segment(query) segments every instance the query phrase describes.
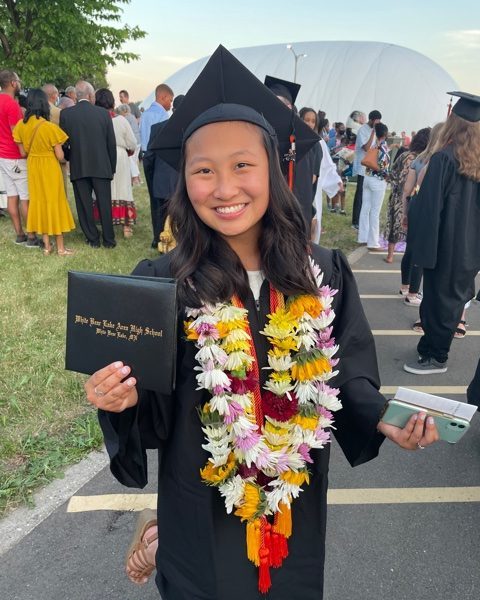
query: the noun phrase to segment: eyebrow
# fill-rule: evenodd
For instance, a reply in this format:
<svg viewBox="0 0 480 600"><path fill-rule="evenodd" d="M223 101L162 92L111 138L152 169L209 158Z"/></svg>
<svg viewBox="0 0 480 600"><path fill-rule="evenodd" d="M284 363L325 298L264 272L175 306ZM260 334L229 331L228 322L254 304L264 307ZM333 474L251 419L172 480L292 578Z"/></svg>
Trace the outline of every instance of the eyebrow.
<svg viewBox="0 0 480 600"><path fill-rule="evenodd" d="M235 158L236 156L243 155L247 154L251 156L255 156L250 150L246 149L242 149L235 152L228 156L228 158ZM203 156L193 158L190 162L189 160L190 164L194 164L198 162L206 162L211 161L211 158Z"/></svg>

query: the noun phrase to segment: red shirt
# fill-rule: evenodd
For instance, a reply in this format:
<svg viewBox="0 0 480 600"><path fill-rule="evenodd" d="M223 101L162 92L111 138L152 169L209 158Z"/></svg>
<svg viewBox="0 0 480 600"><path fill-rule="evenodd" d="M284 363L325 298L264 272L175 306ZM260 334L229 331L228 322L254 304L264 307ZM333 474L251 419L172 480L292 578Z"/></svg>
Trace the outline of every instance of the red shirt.
<svg viewBox="0 0 480 600"><path fill-rule="evenodd" d="M0 158L14 159L18 159L22 158L20 152L16 143L14 142L12 134L12 127L16 125L17 122L23 118L23 115L19 105L9 94L0 93Z"/></svg>

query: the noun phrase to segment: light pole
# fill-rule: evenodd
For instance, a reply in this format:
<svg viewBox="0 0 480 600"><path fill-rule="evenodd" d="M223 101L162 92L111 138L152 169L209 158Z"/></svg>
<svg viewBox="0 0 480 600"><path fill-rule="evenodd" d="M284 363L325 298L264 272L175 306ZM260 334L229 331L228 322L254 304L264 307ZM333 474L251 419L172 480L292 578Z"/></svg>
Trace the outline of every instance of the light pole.
<svg viewBox="0 0 480 600"><path fill-rule="evenodd" d="M295 61L294 74L294 80L293 78L294 83L296 83L297 69L297 64L299 59L302 58L306 58L308 54L303 53L301 54L297 54L293 48L292 44L288 44L286 47L293 53Z"/></svg>

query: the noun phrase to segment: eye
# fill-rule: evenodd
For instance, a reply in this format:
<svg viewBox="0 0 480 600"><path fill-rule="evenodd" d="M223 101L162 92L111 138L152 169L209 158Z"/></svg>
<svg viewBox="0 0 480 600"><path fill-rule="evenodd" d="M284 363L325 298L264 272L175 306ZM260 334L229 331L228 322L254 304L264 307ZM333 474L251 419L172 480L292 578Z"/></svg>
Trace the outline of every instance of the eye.
<svg viewBox="0 0 480 600"><path fill-rule="evenodd" d="M251 166L249 163L244 162L240 162L238 163L237 163L235 168L238 169L242 169L246 167Z"/></svg>
<svg viewBox="0 0 480 600"><path fill-rule="evenodd" d="M208 168L204 167L206 168L197 169L194 173L195 174L209 174L213 172Z"/></svg>

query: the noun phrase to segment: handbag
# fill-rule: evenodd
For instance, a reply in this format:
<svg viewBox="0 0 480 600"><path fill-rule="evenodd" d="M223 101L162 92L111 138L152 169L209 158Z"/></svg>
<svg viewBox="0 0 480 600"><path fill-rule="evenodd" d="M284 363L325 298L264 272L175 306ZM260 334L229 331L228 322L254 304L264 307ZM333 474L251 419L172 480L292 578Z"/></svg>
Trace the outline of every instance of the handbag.
<svg viewBox="0 0 480 600"><path fill-rule="evenodd" d="M379 169L378 159L379 149L378 147L371 147L366 153L364 158L361 161L361 165L366 167L374 171L378 171Z"/></svg>

